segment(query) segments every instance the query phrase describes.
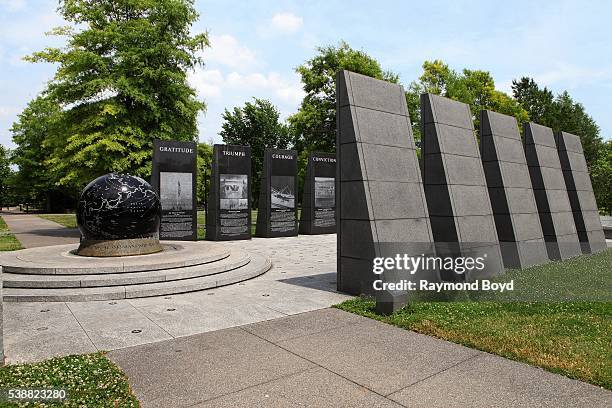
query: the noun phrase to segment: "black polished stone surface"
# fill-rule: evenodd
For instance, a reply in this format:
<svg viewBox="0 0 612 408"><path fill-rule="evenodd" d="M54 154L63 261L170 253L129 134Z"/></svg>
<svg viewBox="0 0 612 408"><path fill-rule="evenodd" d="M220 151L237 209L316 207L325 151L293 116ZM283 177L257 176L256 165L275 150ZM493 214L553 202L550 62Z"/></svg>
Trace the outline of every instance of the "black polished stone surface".
<svg viewBox="0 0 612 408"><path fill-rule="evenodd" d="M127 239L156 237L159 231L161 208L160 201L157 194L149 183L138 177L125 174L116 174L112 173L97 178L84 188L79 200L77 210L77 222L84 240L100 240Z"/></svg>

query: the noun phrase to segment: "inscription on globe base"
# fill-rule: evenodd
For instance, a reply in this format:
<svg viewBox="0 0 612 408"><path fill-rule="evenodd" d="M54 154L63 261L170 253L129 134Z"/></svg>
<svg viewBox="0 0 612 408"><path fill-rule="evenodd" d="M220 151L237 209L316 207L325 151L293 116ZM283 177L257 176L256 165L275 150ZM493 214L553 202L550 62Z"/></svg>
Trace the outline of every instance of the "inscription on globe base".
<svg viewBox="0 0 612 408"><path fill-rule="evenodd" d="M82 256L101 257L112 257L149 254L158 252L162 250L159 240L156 236L155 238L144 238L113 240L106 240L97 241L93 240L83 241L79 247L78 251L78 255Z"/></svg>

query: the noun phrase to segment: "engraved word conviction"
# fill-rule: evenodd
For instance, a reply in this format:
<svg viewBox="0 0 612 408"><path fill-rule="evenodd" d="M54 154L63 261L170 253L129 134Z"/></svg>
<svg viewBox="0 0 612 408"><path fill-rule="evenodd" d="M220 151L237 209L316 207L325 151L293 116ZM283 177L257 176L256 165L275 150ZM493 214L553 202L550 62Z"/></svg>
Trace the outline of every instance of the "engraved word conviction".
<svg viewBox="0 0 612 408"><path fill-rule="evenodd" d="M336 158L324 157L313 157L313 161L318 162L336 163Z"/></svg>

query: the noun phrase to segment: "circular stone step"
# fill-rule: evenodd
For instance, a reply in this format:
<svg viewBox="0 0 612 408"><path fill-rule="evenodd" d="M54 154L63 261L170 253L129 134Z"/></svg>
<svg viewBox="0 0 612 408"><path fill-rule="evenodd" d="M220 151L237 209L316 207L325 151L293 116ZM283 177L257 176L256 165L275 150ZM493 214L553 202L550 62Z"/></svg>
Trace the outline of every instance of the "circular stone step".
<svg viewBox="0 0 612 408"><path fill-rule="evenodd" d="M46 302L63 301L67 302L78 301L111 300L165 295L196 291L214 288L239 282L259 276L272 268L269 258L254 254L249 254L249 262L237 268L223 272L191 278L151 283L113 286L62 288L17 288L7 287L3 289L5 301L20 302Z"/></svg>
<svg viewBox="0 0 612 408"><path fill-rule="evenodd" d="M158 270L198 265L214 262L230 256L230 250L222 245L206 241L168 241L163 243L164 251L155 254L121 257L114 257L106 258L77 256L73 253L79 246L75 244L34 248L8 252L0 255L0 264L4 272L23 274L46 275L75 275L108 274Z"/></svg>
<svg viewBox="0 0 612 408"><path fill-rule="evenodd" d="M169 281L193 278L221 273L241 267L249 263L250 257L247 252L233 249L228 257L214 262L177 268L146 271L108 274L90 274L78 275L18 274L10 272L3 274L3 288L69 288L131 285Z"/></svg>

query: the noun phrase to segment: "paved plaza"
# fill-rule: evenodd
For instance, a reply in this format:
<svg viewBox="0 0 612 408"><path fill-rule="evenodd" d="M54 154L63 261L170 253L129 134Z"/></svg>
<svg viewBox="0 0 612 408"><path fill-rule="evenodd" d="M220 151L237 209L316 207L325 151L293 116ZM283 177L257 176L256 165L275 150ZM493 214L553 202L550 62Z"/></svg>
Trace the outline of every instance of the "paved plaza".
<svg viewBox="0 0 612 408"><path fill-rule="evenodd" d="M255 238L249 241L237 241L223 244L270 257L274 267L263 275L248 281L211 290L174 295L124 300L81 302L4 302L4 340L7 362L29 362L64 355L122 348L227 328L329 307L351 297L336 291L335 257L336 235L301 236L297 237L265 239ZM44 225L53 223L31 215L3 216L10 225L23 225L21 236L37 235ZM55 224L55 232L50 228L45 230L45 236L61 234L61 227ZM25 232L27 228L36 228L29 232Z"/></svg>

